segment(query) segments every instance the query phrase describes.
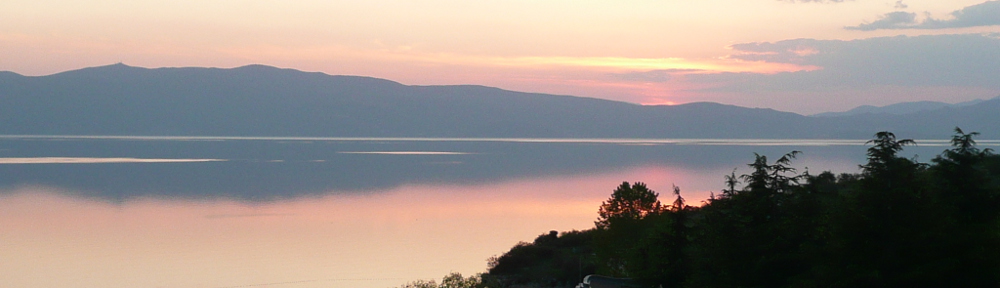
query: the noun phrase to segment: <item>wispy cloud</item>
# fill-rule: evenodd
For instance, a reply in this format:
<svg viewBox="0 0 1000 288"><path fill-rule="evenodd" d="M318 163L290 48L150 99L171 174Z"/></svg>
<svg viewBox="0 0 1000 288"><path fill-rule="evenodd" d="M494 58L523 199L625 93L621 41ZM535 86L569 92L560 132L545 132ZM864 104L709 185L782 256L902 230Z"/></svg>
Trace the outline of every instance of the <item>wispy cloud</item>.
<svg viewBox="0 0 1000 288"><path fill-rule="evenodd" d="M939 35L882 37L852 40L793 39L775 42L744 43L731 46L736 53L731 58L759 61L813 65L822 68L817 70L770 74L750 73L695 73L683 75L684 84L695 87L679 92L694 98L705 99L715 97L721 101L741 105L791 110L802 109L801 103L818 103L825 109L812 111L819 112L833 108L846 109L859 105L846 103L870 103L874 100L886 103L920 100L953 101L995 97L1000 94L1000 82L996 81L997 69L1000 65L1000 38L991 34L946 34Z"/></svg>
<svg viewBox="0 0 1000 288"><path fill-rule="evenodd" d="M566 57L558 56L556 57L460 57L447 57L448 61L461 61L478 62L489 65L540 67L551 66L605 68L628 70L700 70L722 72L745 72L768 73L808 70L814 68L797 65L793 63L772 63L745 61L733 61L733 59L699 59L695 60L679 58L639 58L617 57Z"/></svg>
<svg viewBox="0 0 1000 288"><path fill-rule="evenodd" d="M765 80L760 83L774 83L772 89L814 89L822 87L880 85L924 86L931 85L975 86L1000 88L1000 83L995 82L996 67L1000 67L1000 40L992 34L950 34L941 35L881 37L846 41L841 40L794 39L775 42L761 42L737 44L732 47L737 53L729 57L737 59L817 66L823 68L818 70L753 76ZM688 77L715 77L695 74Z"/></svg>
<svg viewBox="0 0 1000 288"><path fill-rule="evenodd" d="M387 63L408 63L422 65L441 65L506 68L545 69L562 67L592 69L617 72L628 71L672 70L700 70L720 72L741 72L774 73L815 69L788 63L773 63L738 61L717 58L693 59L674 57L662 57L656 58L646 57L530 56L504 56L446 53L433 53L417 50L389 50L371 51L340 46L323 46L303 48L293 48L268 46L231 52L239 55L264 54L274 58L291 57L300 60L322 61L331 55L349 55L351 59L365 59L369 61L383 61Z"/></svg>
<svg viewBox="0 0 1000 288"><path fill-rule="evenodd" d="M870 31L884 29L935 29L958 28L1000 25L1000 1L990 1L966 7L951 13L952 19L936 19L928 16L921 21L917 21L917 13L899 11L887 13L881 16L878 20L861 24L854 26L848 26L844 29L853 30ZM906 8L907 6L900 1L898 1L895 8Z"/></svg>
<svg viewBox="0 0 1000 288"><path fill-rule="evenodd" d="M852 30L871 31L881 29L899 29L912 28L917 25L916 18L916 13L897 11L884 14L880 19L872 22L864 23L854 26L848 26L844 29Z"/></svg>
<svg viewBox="0 0 1000 288"><path fill-rule="evenodd" d="M620 81L631 82L656 83L666 83L676 78L675 75L680 75L696 73L710 73L712 72L698 69L659 69L661 70L637 71L632 71L620 73L612 73L608 74L611 79Z"/></svg>
<svg viewBox="0 0 1000 288"><path fill-rule="evenodd" d="M650 71L639 71L620 73L613 73L609 75L614 79L624 81L637 82L658 83L662 83L667 82L672 79L669 70L652 70Z"/></svg>

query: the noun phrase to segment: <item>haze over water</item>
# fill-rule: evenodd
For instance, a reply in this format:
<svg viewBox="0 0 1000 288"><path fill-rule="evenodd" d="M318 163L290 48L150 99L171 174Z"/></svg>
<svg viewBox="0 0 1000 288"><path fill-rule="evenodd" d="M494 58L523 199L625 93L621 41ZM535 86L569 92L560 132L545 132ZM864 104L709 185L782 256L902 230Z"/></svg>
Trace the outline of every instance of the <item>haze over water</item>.
<svg viewBox="0 0 1000 288"><path fill-rule="evenodd" d="M529 241L550 230L565 231L592 228L600 204L621 181L642 181L661 194L661 201L671 202L670 185L678 185L689 204L697 204L722 188L723 175L745 173L755 151L772 159L795 149L804 152L793 166L814 174L827 170L853 173L864 160L863 140L517 139L340 138L0 136L0 224L0 287L394 287L413 280L438 278L452 271L468 275L485 271L487 258L504 252L519 241ZM944 149L944 141L918 141L921 146L906 148L904 155L918 154L924 163ZM979 141L982 147L999 146L997 141Z"/></svg>

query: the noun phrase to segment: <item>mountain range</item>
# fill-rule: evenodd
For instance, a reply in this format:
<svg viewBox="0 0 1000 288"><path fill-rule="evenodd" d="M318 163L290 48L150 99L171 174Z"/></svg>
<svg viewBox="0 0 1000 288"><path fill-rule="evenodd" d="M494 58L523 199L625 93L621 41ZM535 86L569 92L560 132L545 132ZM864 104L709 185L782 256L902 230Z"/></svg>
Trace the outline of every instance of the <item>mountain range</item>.
<svg viewBox="0 0 1000 288"><path fill-rule="evenodd" d="M935 102L859 108L846 112L807 116L788 112L704 102L667 106L648 106L593 98L518 92L489 87L465 85L441 86L414 86L370 77L340 76L255 65L229 69L207 68L162 68L150 69L117 64L71 71L45 76L25 76L10 72L0 72L0 134L17 135L160 135L183 136L307 136L330 137L530 137L555 138L783 138L868 139L877 131L891 131L904 138L947 139L955 127L981 132L984 139L1000 139L1000 98L951 105Z"/></svg>
<svg viewBox="0 0 1000 288"><path fill-rule="evenodd" d="M827 117L850 116L865 114L887 114L902 115L935 110L948 107L953 108L957 108L979 104L985 100L979 99L952 104L943 102L931 101L904 102L883 106L864 105L842 112L828 112L811 115L817 117Z"/></svg>

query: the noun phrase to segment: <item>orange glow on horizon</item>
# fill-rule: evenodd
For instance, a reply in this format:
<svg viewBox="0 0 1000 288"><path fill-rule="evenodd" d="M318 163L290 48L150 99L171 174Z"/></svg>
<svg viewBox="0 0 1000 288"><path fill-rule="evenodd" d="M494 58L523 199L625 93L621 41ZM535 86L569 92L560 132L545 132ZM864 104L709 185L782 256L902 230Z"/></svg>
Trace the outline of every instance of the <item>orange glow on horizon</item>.
<svg viewBox="0 0 1000 288"><path fill-rule="evenodd" d="M746 72L770 74L783 72L810 71L821 69L821 67L788 63L776 63L760 61L746 61L722 57L702 59L691 59L675 57L654 58L632 57L600 57L584 56L580 57L560 56L497 56L442 53L424 53L407 46L394 47L376 50L363 50L338 45L290 48L275 46L248 47L226 50L226 53L247 59L260 58L273 58L297 61L330 61L339 59L356 61L360 60L391 63L397 66L404 62L419 66L428 65L436 66L440 65L477 67L484 68L488 67L534 69L550 69L562 67L601 71L648 71L665 70L683 74L701 73Z"/></svg>
<svg viewBox="0 0 1000 288"><path fill-rule="evenodd" d="M684 73L750 72L770 74L782 72L807 71L813 71L821 68L814 66L803 66L794 64L782 63L758 62L731 60L691 60L679 58L636 58L614 57L520 57L516 58L500 58L494 62L503 65L538 66L567 66L601 68L608 68L622 70L652 71L657 70L688 70L677 72Z"/></svg>
<svg viewBox="0 0 1000 288"><path fill-rule="evenodd" d="M672 106L682 104L677 102L667 100L657 99L651 99L654 100L661 100L659 101L655 101L639 103L642 105L645 106L654 106L663 105Z"/></svg>

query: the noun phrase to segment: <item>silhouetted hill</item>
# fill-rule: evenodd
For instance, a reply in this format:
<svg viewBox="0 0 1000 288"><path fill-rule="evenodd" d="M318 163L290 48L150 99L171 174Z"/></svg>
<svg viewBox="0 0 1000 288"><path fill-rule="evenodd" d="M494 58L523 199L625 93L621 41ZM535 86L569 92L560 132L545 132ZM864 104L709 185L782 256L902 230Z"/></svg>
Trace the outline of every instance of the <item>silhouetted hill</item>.
<svg viewBox="0 0 1000 288"><path fill-rule="evenodd" d="M876 115L871 115L851 117L842 117L837 120L851 124L844 125L867 125L874 128L892 129L898 135L938 135L944 133L932 133L938 131L950 130L957 126L966 131L980 131L986 139L1000 139L1000 102L1000 98L994 98L975 105L960 107L947 107L930 111L888 117ZM937 138L944 138L942 135Z"/></svg>
<svg viewBox="0 0 1000 288"><path fill-rule="evenodd" d="M915 113L935 110L948 107L956 108L974 105L986 100L977 99L975 100L952 104L942 102L930 101L905 102L882 106L863 105L843 112L828 112L816 114L811 116L818 117L829 117L852 116L863 114L887 114L902 115Z"/></svg>
<svg viewBox="0 0 1000 288"><path fill-rule="evenodd" d="M720 138L868 138L881 126L904 137L947 137L956 124L969 131L981 131L986 138L998 136L997 99L966 107L937 110L919 117L907 115L867 115L825 118L803 116L792 113L711 103L694 103L672 106L647 106L590 98L517 92L481 86L410 86L387 80L367 77L337 76L257 65L228 69L204 68L166 68L148 69L117 64L36 77L27 77L8 72L0 74L0 134L107 135L170 135L396 137L437 137Z"/></svg>

